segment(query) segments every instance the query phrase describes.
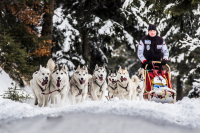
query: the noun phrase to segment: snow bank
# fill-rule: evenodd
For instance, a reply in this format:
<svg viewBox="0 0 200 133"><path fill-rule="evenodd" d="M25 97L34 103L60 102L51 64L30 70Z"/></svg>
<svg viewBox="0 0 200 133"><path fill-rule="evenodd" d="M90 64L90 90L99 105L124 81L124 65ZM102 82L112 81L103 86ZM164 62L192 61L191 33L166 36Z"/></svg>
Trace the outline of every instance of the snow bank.
<svg viewBox="0 0 200 133"><path fill-rule="evenodd" d="M0 120L6 119L8 120L12 120L27 117L32 117L40 115L48 115L55 116L62 112L65 113L80 113L80 112L100 114L112 114L132 116L141 116L152 119L157 120L165 120L180 125L187 126L195 128L200 126L200 99L193 99L185 98L181 101L174 104L165 104L153 102L145 101L129 101L125 100L117 101L118 100L110 101L106 101L102 102L96 101L86 101L82 103L75 105L67 106L60 108L54 108L44 107L40 108L36 106L32 106L26 103L20 103L5 99L0 98Z"/></svg>
<svg viewBox="0 0 200 133"><path fill-rule="evenodd" d="M5 92L6 91L7 91L9 87L14 87L10 84L13 82L14 82L4 70L0 67L0 72L1 70L0 77L0 85L1 83L0 88L0 95L4 94Z"/></svg>

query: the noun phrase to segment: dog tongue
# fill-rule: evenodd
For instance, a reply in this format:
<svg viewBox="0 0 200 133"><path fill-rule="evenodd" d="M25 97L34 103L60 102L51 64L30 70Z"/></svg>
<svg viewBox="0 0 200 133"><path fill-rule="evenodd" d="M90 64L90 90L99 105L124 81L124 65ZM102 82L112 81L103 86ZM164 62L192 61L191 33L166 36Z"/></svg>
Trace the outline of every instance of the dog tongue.
<svg viewBox="0 0 200 133"><path fill-rule="evenodd" d="M85 80L82 80L81 83L84 84L85 82Z"/></svg>
<svg viewBox="0 0 200 133"><path fill-rule="evenodd" d="M42 85L43 87L46 83L47 85L48 80L43 80Z"/></svg>
<svg viewBox="0 0 200 133"><path fill-rule="evenodd" d="M103 81L103 77L99 77L100 80Z"/></svg>
<svg viewBox="0 0 200 133"><path fill-rule="evenodd" d="M126 81L128 79L126 78L121 78L121 82Z"/></svg>
<svg viewBox="0 0 200 133"><path fill-rule="evenodd" d="M57 82L56 86L59 87L60 87L60 80L57 80Z"/></svg>

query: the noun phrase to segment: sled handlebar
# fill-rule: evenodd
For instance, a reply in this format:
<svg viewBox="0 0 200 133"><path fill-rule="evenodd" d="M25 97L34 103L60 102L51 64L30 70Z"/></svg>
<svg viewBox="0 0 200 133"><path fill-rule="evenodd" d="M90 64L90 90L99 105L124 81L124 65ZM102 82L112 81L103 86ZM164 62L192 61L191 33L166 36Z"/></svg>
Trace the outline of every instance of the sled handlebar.
<svg viewBox="0 0 200 133"><path fill-rule="evenodd" d="M161 61L153 61L151 62L161 64ZM168 64L166 64L167 67L170 72L171 70ZM145 69L146 70L148 65L149 64L146 64Z"/></svg>

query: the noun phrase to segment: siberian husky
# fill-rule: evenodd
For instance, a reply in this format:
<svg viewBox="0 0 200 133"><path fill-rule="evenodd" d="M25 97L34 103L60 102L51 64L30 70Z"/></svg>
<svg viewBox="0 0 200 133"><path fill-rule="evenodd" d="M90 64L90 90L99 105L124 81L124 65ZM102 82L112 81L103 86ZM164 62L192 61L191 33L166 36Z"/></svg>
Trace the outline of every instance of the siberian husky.
<svg viewBox="0 0 200 133"><path fill-rule="evenodd" d="M88 89L88 71L86 66L83 66L81 69L80 66L78 66L78 67L75 72L74 72L72 77L70 81L70 90L69 94L72 101L72 104L74 104L85 101L87 97Z"/></svg>
<svg viewBox="0 0 200 133"><path fill-rule="evenodd" d="M117 97L118 97L117 82L117 71L111 72L113 71L110 71L108 77L108 93L110 98Z"/></svg>
<svg viewBox="0 0 200 133"><path fill-rule="evenodd" d="M53 70L51 76L50 91L51 95L50 93L51 99L51 104L57 104L60 97L61 99L61 104L63 103L68 95L69 89L70 91L69 81L69 77L68 72L66 68L65 64L63 64L62 68L60 67L56 64Z"/></svg>
<svg viewBox="0 0 200 133"><path fill-rule="evenodd" d="M144 99L143 96L145 88L145 82L144 69L142 68L140 69L139 70L139 75L138 73L139 79L139 81L138 86L136 90L137 90L137 95L139 96L139 100L143 100Z"/></svg>
<svg viewBox="0 0 200 133"><path fill-rule="evenodd" d="M136 100L136 89L138 85L138 80L139 80L137 76L133 75L135 76L131 76L133 77L130 79L129 74L126 68L125 69L121 69L121 67L120 67L117 73L117 80L118 78L117 86L119 94L121 99L134 100Z"/></svg>
<svg viewBox="0 0 200 133"><path fill-rule="evenodd" d="M50 70L46 68L45 68L40 65L40 67L39 71L38 71L33 74L33 78L30 82L30 87L32 91L34 96L35 102L34 104L40 106L38 107L47 106L48 100L48 95L44 95L41 93L48 93L49 91L50 74Z"/></svg>
<svg viewBox="0 0 200 133"><path fill-rule="evenodd" d="M97 101L103 101L104 98L106 94L106 89L107 87L106 76L107 75L106 70L104 64L103 67L98 67L98 66L97 64L93 73L92 79L90 81L91 85L90 86L90 92L89 92L91 95L92 100Z"/></svg>

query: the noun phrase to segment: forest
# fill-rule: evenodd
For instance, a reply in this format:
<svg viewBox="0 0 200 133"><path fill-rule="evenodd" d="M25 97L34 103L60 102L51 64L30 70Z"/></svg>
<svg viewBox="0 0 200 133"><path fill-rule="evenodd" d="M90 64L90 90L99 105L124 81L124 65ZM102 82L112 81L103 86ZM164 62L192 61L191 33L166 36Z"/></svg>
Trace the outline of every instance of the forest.
<svg viewBox="0 0 200 133"><path fill-rule="evenodd" d="M140 67L141 63L137 55L137 49L141 38L148 34L148 28L149 24L155 24L157 27L157 34L163 38L169 50L169 59L168 63L172 71L172 82L173 86L177 91L177 100L181 100L184 96L188 95L189 91L194 88L194 84L199 82L200 76L200 47L199 42L200 36L200 0L0 0L0 67L14 80L22 87L24 86L24 81L28 82L32 78L32 74L38 69L40 64L45 66L49 58L53 58L54 61L60 65L65 64L70 74L74 72L79 65L86 65L91 75L97 63L100 67L105 64L107 70L116 70L121 66L122 68L127 67L130 75L137 74Z"/></svg>

